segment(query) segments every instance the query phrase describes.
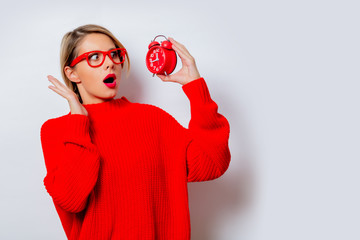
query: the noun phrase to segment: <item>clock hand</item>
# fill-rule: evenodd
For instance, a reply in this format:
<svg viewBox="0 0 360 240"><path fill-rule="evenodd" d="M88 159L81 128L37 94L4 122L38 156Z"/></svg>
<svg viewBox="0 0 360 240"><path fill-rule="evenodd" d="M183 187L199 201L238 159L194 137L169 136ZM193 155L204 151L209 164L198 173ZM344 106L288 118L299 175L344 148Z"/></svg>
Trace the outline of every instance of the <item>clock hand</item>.
<svg viewBox="0 0 360 240"><path fill-rule="evenodd" d="M158 54L156 52L156 58L157 56L156 60L159 61Z"/></svg>

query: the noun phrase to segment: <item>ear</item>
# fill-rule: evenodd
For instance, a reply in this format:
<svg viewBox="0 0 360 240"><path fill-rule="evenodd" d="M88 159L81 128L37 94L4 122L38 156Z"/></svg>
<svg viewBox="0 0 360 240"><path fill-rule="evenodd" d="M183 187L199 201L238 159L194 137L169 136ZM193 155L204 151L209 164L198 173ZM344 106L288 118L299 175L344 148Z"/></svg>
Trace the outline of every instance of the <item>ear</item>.
<svg viewBox="0 0 360 240"><path fill-rule="evenodd" d="M65 66L64 71L66 75L69 80L76 83L80 83L82 81L79 78L77 73L75 69L68 66Z"/></svg>

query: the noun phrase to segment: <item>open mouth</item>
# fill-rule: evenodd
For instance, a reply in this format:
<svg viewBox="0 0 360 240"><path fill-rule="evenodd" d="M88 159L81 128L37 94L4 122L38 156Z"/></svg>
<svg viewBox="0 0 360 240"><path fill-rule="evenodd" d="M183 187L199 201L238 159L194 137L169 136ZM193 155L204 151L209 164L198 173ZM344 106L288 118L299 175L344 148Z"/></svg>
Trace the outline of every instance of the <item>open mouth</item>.
<svg viewBox="0 0 360 240"><path fill-rule="evenodd" d="M116 85L116 75L114 74L108 74L103 81L105 85L111 88L115 87Z"/></svg>
<svg viewBox="0 0 360 240"><path fill-rule="evenodd" d="M116 80L112 77L110 77L106 79L105 78L104 83L112 83Z"/></svg>

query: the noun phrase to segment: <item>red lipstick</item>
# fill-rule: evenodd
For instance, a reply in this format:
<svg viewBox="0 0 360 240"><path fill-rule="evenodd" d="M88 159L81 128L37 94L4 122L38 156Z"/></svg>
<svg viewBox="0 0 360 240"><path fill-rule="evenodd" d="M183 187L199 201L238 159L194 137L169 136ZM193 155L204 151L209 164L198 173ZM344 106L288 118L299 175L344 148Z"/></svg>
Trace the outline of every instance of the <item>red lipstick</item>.
<svg viewBox="0 0 360 240"><path fill-rule="evenodd" d="M106 86L110 88L114 88L116 85L116 75L112 73L113 74L108 74L104 79L103 81Z"/></svg>

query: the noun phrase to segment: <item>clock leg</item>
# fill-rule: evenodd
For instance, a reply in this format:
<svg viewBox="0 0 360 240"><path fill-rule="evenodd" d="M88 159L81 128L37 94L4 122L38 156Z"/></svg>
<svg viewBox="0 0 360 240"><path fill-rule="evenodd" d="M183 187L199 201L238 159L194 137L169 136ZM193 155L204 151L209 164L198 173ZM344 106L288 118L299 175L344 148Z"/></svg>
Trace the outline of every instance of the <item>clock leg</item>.
<svg viewBox="0 0 360 240"><path fill-rule="evenodd" d="M166 76L168 75L165 70L164 72Z"/></svg>
<svg viewBox="0 0 360 240"><path fill-rule="evenodd" d="M155 75L155 73L154 73L152 77L156 76Z"/></svg>

